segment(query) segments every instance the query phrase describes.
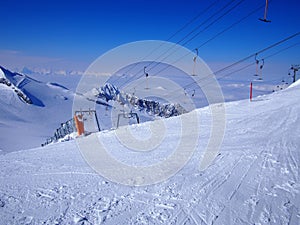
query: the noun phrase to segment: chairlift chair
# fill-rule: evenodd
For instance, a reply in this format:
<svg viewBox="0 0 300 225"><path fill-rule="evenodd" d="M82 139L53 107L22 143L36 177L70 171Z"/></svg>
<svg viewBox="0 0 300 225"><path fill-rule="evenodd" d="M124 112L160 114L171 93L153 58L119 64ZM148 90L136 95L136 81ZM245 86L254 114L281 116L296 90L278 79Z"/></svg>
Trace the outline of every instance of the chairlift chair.
<svg viewBox="0 0 300 225"><path fill-rule="evenodd" d="M265 9L264 14L264 18L259 18L260 21L268 23L272 21L267 19L268 5L268 0L266 0Z"/></svg>
<svg viewBox="0 0 300 225"><path fill-rule="evenodd" d="M259 60L257 58L257 54L256 52L255 56L256 70L256 74L255 72L254 76L260 76L258 74Z"/></svg>
<svg viewBox="0 0 300 225"><path fill-rule="evenodd" d="M146 78L146 85L145 89L148 90L149 89L148 84L148 78L149 74L146 72L146 68L148 67L144 66L144 74Z"/></svg>
<svg viewBox="0 0 300 225"><path fill-rule="evenodd" d="M196 76L195 72L196 62L198 55L198 48L195 49L196 53L196 54L193 58L193 63L194 61L193 67L193 71L192 76Z"/></svg>

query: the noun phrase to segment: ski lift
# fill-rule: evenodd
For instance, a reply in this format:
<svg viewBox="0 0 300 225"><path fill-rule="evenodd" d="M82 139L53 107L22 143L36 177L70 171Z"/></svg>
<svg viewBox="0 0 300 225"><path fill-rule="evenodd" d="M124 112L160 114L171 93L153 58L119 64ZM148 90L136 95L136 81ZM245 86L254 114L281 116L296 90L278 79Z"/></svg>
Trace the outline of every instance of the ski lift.
<svg viewBox="0 0 300 225"><path fill-rule="evenodd" d="M262 70L264 66L264 59L260 60L262 61L262 64L259 66L260 70L259 78L256 80L261 81L263 80L262 75Z"/></svg>
<svg viewBox="0 0 300 225"><path fill-rule="evenodd" d="M139 124L140 120L139 121L139 117L137 113L133 113L132 111L128 113L124 113L126 112L122 110L122 113L118 114L117 127L118 128L120 124L120 118L123 117L124 119L128 119L135 118L138 124Z"/></svg>
<svg viewBox="0 0 300 225"><path fill-rule="evenodd" d="M193 98L195 95L195 90L194 88L192 95Z"/></svg>
<svg viewBox="0 0 300 225"><path fill-rule="evenodd" d="M262 70L264 65L264 59L262 59L262 64L260 66L260 70Z"/></svg>
<svg viewBox="0 0 300 225"><path fill-rule="evenodd" d="M187 93L186 88L184 88L184 94L186 97Z"/></svg>
<svg viewBox="0 0 300 225"><path fill-rule="evenodd" d="M108 116L108 106L106 106L105 109L105 116Z"/></svg>
<svg viewBox="0 0 300 225"><path fill-rule="evenodd" d="M284 78L284 76L281 81L283 86L284 84L287 85L288 83Z"/></svg>
<svg viewBox="0 0 300 225"><path fill-rule="evenodd" d="M92 133L101 131L97 115L96 111L94 110L88 109L90 110L83 110L75 111L74 116L75 125L77 130L78 135ZM96 129L95 131L94 124L95 122L96 124Z"/></svg>
<svg viewBox="0 0 300 225"><path fill-rule="evenodd" d="M146 77L146 79L149 75L150 74L146 73L146 71L145 71L147 67L145 65L144 68L144 73Z"/></svg>
<svg viewBox="0 0 300 225"><path fill-rule="evenodd" d="M261 61L257 59L257 57L258 53L256 53L255 56L256 72L254 75L256 77L260 77L256 79L256 81L260 81L264 80L262 78L262 71L264 64L264 59L261 60L262 62L262 64L260 65L259 66L260 62ZM260 74L258 70L258 69L260 69Z"/></svg>
<svg viewBox="0 0 300 225"><path fill-rule="evenodd" d="M257 58L257 54L256 52L255 56L256 70L256 74L255 72L254 76L260 76L258 74L259 60Z"/></svg>
<svg viewBox="0 0 300 225"><path fill-rule="evenodd" d="M196 76L195 72L196 62L198 55L198 48L195 49L196 53L196 54L193 58L194 65L193 66L193 71L192 76Z"/></svg>
<svg viewBox="0 0 300 225"><path fill-rule="evenodd" d="M271 21L267 19L268 5L268 0L266 0L265 9L264 14L264 18L259 18L260 21L265 22L271 22Z"/></svg>
<svg viewBox="0 0 300 225"><path fill-rule="evenodd" d="M148 78L149 74L146 72L146 68L148 67L144 66L144 74L146 78L146 88L144 89L149 89L148 84Z"/></svg>

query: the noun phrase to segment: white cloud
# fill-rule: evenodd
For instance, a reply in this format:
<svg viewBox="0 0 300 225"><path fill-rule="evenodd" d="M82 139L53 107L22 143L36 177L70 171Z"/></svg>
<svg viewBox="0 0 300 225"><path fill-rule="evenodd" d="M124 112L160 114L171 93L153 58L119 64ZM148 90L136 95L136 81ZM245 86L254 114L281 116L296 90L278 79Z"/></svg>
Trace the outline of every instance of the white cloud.
<svg viewBox="0 0 300 225"><path fill-rule="evenodd" d="M231 87L236 88L244 87L246 85L243 83L234 83L230 84L227 84L227 87Z"/></svg>
<svg viewBox="0 0 300 225"><path fill-rule="evenodd" d="M87 68L88 64L89 63L83 62L79 62L57 57L50 57L33 55L29 55L23 52L15 50L0 49L0 65L12 70L21 70L25 67L30 68L41 68L49 70L70 70L68 71L75 70L79 70L83 71Z"/></svg>
<svg viewBox="0 0 300 225"><path fill-rule="evenodd" d="M22 52L15 50L1 49L0 50L0 54L9 54L12 55L19 54Z"/></svg>

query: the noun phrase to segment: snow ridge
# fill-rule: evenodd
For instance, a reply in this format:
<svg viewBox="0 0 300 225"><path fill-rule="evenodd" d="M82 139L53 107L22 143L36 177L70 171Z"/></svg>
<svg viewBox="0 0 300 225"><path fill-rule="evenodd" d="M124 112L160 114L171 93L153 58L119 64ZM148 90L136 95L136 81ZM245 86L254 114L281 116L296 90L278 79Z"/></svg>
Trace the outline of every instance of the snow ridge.
<svg viewBox="0 0 300 225"><path fill-rule="evenodd" d="M17 87L21 86L22 88L22 85L19 85L25 81L25 78L24 78L17 83L19 83L18 85L14 85L7 77L6 74L10 73L11 72L7 70L0 66L1 74L0 83L4 84L9 87L16 93L20 100L28 104L32 104L33 103L31 99L19 88Z"/></svg>
<svg viewBox="0 0 300 225"><path fill-rule="evenodd" d="M62 85L55 83L49 83L47 84L40 81L32 78L26 75L15 72L12 72L0 66L0 77L1 83L5 84L13 89L21 100L27 104L31 104L35 106L44 107L46 106L46 102L48 102L49 98L60 98L64 100L69 99L64 95L66 94L68 95L72 93L66 93L70 90ZM57 90L58 87L61 90Z"/></svg>
<svg viewBox="0 0 300 225"><path fill-rule="evenodd" d="M183 114L188 112L179 104L175 103L169 103L163 104L153 100L143 99L131 94L120 91L117 87L110 83L106 83L105 85L100 88L97 88L93 90L95 97L99 98L106 101L106 102L111 101L116 101L122 105L130 106L137 110L141 112L141 111L146 113L150 115L162 117L167 118Z"/></svg>
<svg viewBox="0 0 300 225"><path fill-rule="evenodd" d="M96 103L104 105L103 100L107 102L112 101L116 101L121 105L125 105L133 107L134 109L152 116L157 116L167 118L177 116L188 112L179 104L162 104L156 101L138 98L138 97L121 91L115 86L107 82L105 85L99 88L92 90L93 96L97 98ZM41 146L45 146L51 143L67 141L74 139L76 136L75 132L77 131L74 120L75 119L71 119L64 123L61 123L60 127L56 129L53 137L47 139L45 143ZM89 98L86 96L86 100L94 100Z"/></svg>
<svg viewBox="0 0 300 225"><path fill-rule="evenodd" d="M70 118L74 94L75 93L57 82L45 82L34 79L26 75L10 71L4 67L0 66L0 144L0 149L6 152L35 147L40 145L60 124ZM19 137L16 139L11 139L11 137Z"/></svg>

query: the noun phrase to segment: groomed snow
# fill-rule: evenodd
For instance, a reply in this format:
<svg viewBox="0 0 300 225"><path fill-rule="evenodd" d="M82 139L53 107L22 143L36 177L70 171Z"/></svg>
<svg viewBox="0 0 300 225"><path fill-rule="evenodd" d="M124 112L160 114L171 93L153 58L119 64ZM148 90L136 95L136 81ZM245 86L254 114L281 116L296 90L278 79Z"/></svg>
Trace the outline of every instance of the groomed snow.
<svg viewBox="0 0 300 225"><path fill-rule="evenodd" d="M226 131L220 153L206 170L200 172L199 165L202 150L205 144L201 141L209 136L209 123L207 119L210 111L208 107L197 110L200 121L200 138L198 148L190 162L178 173L167 181L154 185L143 187L135 187L125 186L111 182L95 173L84 161L74 141L50 145L46 147L0 155L0 224L188 224L300 224L300 192L299 174L300 154L299 150L300 142L300 107L299 102L300 86L298 85L283 91L255 98L252 103L248 100L226 103ZM115 131L98 133L99 138L110 140ZM172 127L180 117L175 117L165 121ZM174 144L174 138L170 140L169 147ZM117 146L116 142L111 141L111 146Z"/></svg>

